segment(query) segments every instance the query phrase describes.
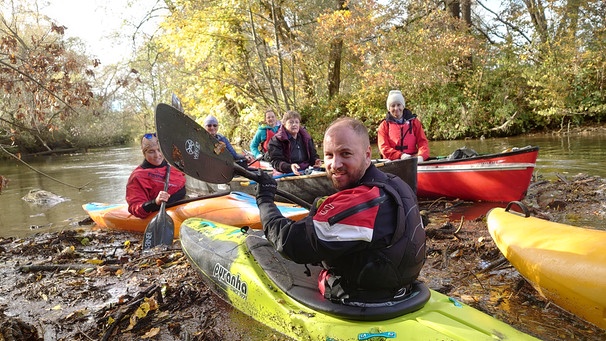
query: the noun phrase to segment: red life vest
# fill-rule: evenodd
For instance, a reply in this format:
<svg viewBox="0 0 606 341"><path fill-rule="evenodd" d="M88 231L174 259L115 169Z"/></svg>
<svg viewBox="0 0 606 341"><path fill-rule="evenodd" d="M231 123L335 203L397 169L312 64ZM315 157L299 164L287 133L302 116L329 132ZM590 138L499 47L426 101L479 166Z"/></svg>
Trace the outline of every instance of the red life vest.
<svg viewBox="0 0 606 341"><path fill-rule="evenodd" d="M266 132L266 138L262 145L262 148L264 153L268 151L269 142L271 139L275 134L275 132L269 127L267 127L265 128Z"/></svg>
<svg viewBox="0 0 606 341"><path fill-rule="evenodd" d="M408 154L416 154L418 151L417 145L416 143L417 139L412 128L414 118L410 119L411 120L406 120L401 124L393 122L387 121L388 127L389 125L390 138L396 142L395 149Z"/></svg>

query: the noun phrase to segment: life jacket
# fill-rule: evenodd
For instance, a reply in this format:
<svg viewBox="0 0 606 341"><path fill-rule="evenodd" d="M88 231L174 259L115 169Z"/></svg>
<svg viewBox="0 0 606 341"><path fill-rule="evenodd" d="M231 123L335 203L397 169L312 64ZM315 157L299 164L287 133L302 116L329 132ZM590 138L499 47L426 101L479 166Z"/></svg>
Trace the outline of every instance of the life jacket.
<svg viewBox="0 0 606 341"><path fill-rule="evenodd" d="M399 137L395 147L395 149L404 153L411 154L417 153L418 149L416 143L417 139L414 133L413 128L413 121L417 117L413 117L401 123L401 124L391 120L387 120L388 128L391 134L394 125L399 131Z"/></svg>
<svg viewBox="0 0 606 341"><path fill-rule="evenodd" d="M269 143L271 139L276 133L270 127L266 127L265 129L266 133L266 138L262 145L262 152L265 153L268 151L269 147Z"/></svg>
<svg viewBox="0 0 606 341"><path fill-rule="evenodd" d="M357 283L348 283L343 276L336 275L329 270L321 274L319 286L325 298L345 304L355 304L355 302L379 302L403 297L410 292L411 286L418 276L425 261L425 233L420 216L406 211L404 201L409 210L417 206L416 197L401 193L388 182L402 182L397 187L408 186L402 180L394 175L385 173L388 178L387 182L370 181L361 183L363 185L380 188L397 203L397 225L390 242L387 246L381 245L364 253L364 259L352 258L352 262L363 261L364 266L362 271L355 276ZM385 283L389 283L393 289L364 289L367 288L381 288Z"/></svg>
<svg viewBox="0 0 606 341"><path fill-rule="evenodd" d="M364 185L371 186L376 186L385 190L396 202L398 206L397 220L398 224L390 242L389 246L382 250L390 258L398 260L396 255L402 254L399 260L400 262L397 266L401 284L405 284L412 283L418 276L425 261L425 247L426 237L420 214L419 215L409 214L411 209L417 207L416 197L411 190L412 197L407 197L404 193L400 193L395 187L383 182L365 182ZM403 180L392 174L386 173L390 181L395 182L400 182L399 187L408 186ZM405 199L407 202L408 211L406 211L404 204ZM397 250L404 250L401 253Z"/></svg>

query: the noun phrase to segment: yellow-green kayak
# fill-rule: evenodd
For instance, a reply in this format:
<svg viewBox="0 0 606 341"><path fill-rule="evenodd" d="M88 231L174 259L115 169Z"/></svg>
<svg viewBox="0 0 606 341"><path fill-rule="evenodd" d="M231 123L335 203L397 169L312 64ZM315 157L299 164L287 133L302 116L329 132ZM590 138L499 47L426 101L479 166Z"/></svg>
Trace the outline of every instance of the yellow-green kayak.
<svg viewBox="0 0 606 341"><path fill-rule="evenodd" d="M296 264L282 258L265 238L262 231L243 229L198 218L191 218L184 221L181 227L181 245L191 264L201 275L206 284L218 295L243 313L281 333L298 340L336 341L351 340L387 341L394 340L491 340L537 340L506 324L461 302L429 289L424 283L417 282L410 294L392 302L370 303L348 302L348 304L335 303L324 299L317 289L317 277L319 267Z"/></svg>

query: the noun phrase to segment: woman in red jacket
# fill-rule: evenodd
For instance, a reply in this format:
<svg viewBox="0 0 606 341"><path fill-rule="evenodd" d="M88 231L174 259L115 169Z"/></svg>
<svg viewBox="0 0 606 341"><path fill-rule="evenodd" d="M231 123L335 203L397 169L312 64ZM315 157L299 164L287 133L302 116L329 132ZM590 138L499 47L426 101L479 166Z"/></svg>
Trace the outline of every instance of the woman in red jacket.
<svg viewBox="0 0 606 341"><path fill-rule="evenodd" d="M183 173L173 167L170 168L170 176L168 190L164 192L164 185L166 174L167 162L162 155L156 133L152 133L143 135L141 142L141 147L145 160L131 174L128 180L126 190L126 200L128 204L128 209L130 213L140 218L145 218L152 212L158 211L162 202L174 202L184 198L186 193L185 184L186 181Z"/></svg>
<svg viewBox="0 0 606 341"><path fill-rule="evenodd" d="M429 158L429 150L428 141L421 123L411 111L405 108L405 100L400 90L391 90L386 101L388 112L386 118L380 123L377 136L378 140L378 147L382 157L392 160L405 159L413 157L417 157L419 162L423 162Z"/></svg>

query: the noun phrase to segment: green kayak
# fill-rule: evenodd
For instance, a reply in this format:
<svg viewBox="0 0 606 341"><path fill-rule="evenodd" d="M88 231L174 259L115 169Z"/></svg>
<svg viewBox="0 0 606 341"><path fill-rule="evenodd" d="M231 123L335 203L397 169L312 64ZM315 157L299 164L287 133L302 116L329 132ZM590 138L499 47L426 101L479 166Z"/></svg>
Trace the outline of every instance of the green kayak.
<svg viewBox="0 0 606 341"><path fill-rule="evenodd" d="M182 247L190 262L213 291L237 309L273 329L294 339L327 341L338 340L530 340L535 339L492 317L454 299L429 289L422 283L417 283L411 293L397 301L373 304L356 302L334 303L322 297L317 288L317 276L320 267L293 263L281 257L263 235L262 231L248 230L198 218L189 218L182 223L180 236Z"/></svg>

